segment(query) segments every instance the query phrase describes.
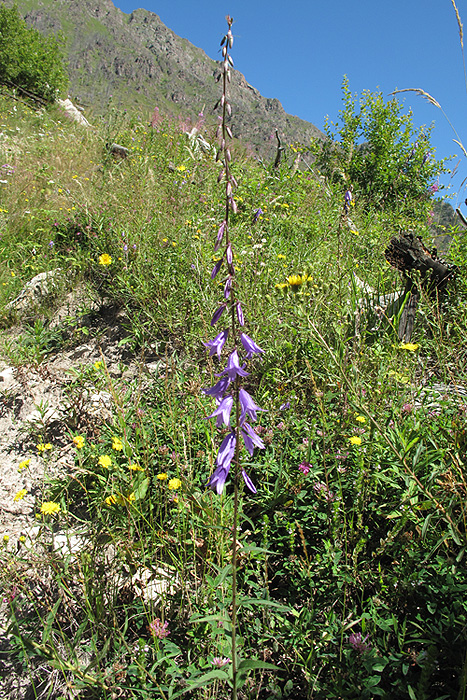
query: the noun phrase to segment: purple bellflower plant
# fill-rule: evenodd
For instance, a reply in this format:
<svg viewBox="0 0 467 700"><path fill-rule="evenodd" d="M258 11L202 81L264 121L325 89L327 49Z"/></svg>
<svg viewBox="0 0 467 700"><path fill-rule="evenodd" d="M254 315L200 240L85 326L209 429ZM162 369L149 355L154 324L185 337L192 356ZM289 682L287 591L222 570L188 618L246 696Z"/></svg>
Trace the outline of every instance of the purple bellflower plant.
<svg viewBox="0 0 467 700"><path fill-rule="evenodd" d="M225 212L214 243L214 252L219 251L220 258L216 263L211 273L211 278L215 279L223 269L225 277L222 281L223 299L211 318L211 326L215 326L226 310L230 319L230 328L226 328L205 344L210 356L216 355L220 361L227 342L231 343L225 368L216 375L220 380L213 386L202 391L216 400L216 408L207 418L215 418L217 428L227 427L230 431L221 443L216 460L216 467L207 485L221 496L233 461L235 465L234 484L241 475L249 490L256 494L256 488L245 470L240 467L240 451L243 445L250 456L255 447L264 449L265 445L247 421L255 422L260 408L242 385L243 380L250 375L246 370L246 362L265 351L249 336L239 330L246 324L240 300L237 298L236 273L234 265L234 251L230 234L230 218L238 210L233 196L237 183L231 169L231 156L229 144L233 137L229 122L232 111L227 95L227 87L230 82L233 62L229 52L233 44L232 25L233 19L227 16L228 31L221 41L223 85L223 92L217 106L222 110L216 134L219 144L216 159L221 165L218 181L225 189ZM259 208L255 213L256 221L263 212ZM234 415L233 426L230 417Z"/></svg>

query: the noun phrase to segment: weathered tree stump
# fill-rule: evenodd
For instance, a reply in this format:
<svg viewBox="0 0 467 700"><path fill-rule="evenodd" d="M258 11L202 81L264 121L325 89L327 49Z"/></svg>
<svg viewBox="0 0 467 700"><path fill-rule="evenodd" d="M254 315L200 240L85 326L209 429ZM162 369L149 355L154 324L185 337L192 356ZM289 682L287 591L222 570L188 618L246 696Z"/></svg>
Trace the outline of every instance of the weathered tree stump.
<svg viewBox="0 0 467 700"><path fill-rule="evenodd" d="M417 306L422 289L436 300L445 292L449 281L456 275L457 267L437 258L437 252L435 248L430 252L424 245L422 239L407 231L397 238L393 238L385 252L385 256L390 265L401 271L406 281L404 295L407 300L399 320L398 333L399 339L404 342L408 342L412 334ZM419 273L418 279L415 278L414 271Z"/></svg>

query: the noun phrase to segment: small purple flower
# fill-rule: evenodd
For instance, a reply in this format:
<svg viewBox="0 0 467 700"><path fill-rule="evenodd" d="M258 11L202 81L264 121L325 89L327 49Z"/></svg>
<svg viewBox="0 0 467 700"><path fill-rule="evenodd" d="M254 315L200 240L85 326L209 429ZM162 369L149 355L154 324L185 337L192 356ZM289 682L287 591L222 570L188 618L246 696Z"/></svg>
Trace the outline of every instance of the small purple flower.
<svg viewBox="0 0 467 700"><path fill-rule="evenodd" d="M245 470L242 470L242 476L246 485L252 493L256 494L257 490L252 481L248 475Z"/></svg>
<svg viewBox="0 0 467 700"><path fill-rule="evenodd" d="M283 411L289 409L290 407L290 401L287 401L280 406L279 410Z"/></svg>
<svg viewBox="0 0 467 700"><path fill-rule="evenodd" d="M252 221L253 224L255 224L264 213L262 209L261 208L257 208L259 209L255 210Z"/></svg>
<svg viewBox="0 0 467 700"><path fill-rule="evenodd" d="M233 277L229 276L226 281L224 288L224 298L227 299L231 296L230 295L232 287L232 278Z"/></svg>
<svg viewBox="0 0 467 700"><path fill-rule="evenodd" d="M221 668L231 662L231 659L226 657L214 657L211 663L217 668Z"/></svg>
<svg viewBox="0 0 467 700"><path fill-rule="evenodd" d="M236 349L229 355L227 367L219 374L215 376L227 375L230 382L234 381L237 376L245 377L250 375L246 372L243 367L240 367L239 362L238 354Z"/></svg>
<svg viewBox="0 0 467 700"><path fill-rule="evenodd" d="M348 641L350 645L356 651L362 654L370 649L370 646L366 642L369 636L368 633L363 639L361 631L356 633L352 633L349 637Z"/></svg>
<svg viewBox="0 0 467 700"><path fill-rule="evenodd" d="M261 353L265 352L255 343L255 341L246 334L241 332L240 339L242 344L247 354L246 355L247 359L251 359L252 355Z"/></svg>
<svg viewBox="0 0 467 700"><path fill-rule="evenodd" d="M219 360L224 345L227 339L229 333L229 329L225 329L214 338L214 339L203 344L209 351L210 357L216 353L217 353Z"/></svg>
<svg viewBox="0 0 467 700"><path fill-rule="evenodd" d="M228 387L230 383L228 377L224 377L212 387L208 389L203 389L203 392L207 395L211 396L217 399L221 398Z"/></svg>
<svg viewBox="0 0 467 700"><path fill-rule="evenodd" d="M242 436L244 441L245 447L252 457L254 449L255 446L261 449L265 449L265 445L259 436L253 428L246 422L242 425L241 430Z"/></svg>
<svg viewBox="0 0 467 700"><path fill-rule="evenodd" d="M219 404L217 408L208 418L212 418L217 417L217 421L216 425L220 428L224 424L230 428L230 415L233 405L233 397L230 395L222 399Z"/></svg>
<svg viewBox="0 0 467 700"><path fill-rule="evenodd" d="M223 259L223 256L215 265L211 273L211 279L215 279L222 266L224 257Z"/></svg>
<svg viewBox="0 0 467 700"><path fill-rule="evenodd" d="M236 307L238 321L241 327L242 326L243 328L244 324L244 317L242 309L240 302L237 302Z"/></svg>
<svg viewBox="0 0 467 700"><path fill-rule="evenodd" d="M218 230L216 242L214 249L215 253L218 249L223 239L224 233L226 228L227 222L224 220L221 224Z"/></svg>
<svg viewBox="0 0 467 700"><path fill-rule="evenodd" d="M249 393L241 387L239 393L239 397L241 408L240 424L244 423L246 417L248 416L251 420L256 422L257 418L257 411L266 411L266 409L262 409L256 405L253 399Z"/></svg>
<svg viewBox="0 0 467 700"><path fill-rule="evenodd" d="M217 467L211 476L207 486L213 490L219 495L221 495L224 488L225 482L229 473L231 463L235 453L236 439L235 434L233 431L226 436L221 444L216 461Z"/></svg>
<svg viewBox="0 0 467 700"><path fill-rule="evenodd" d="M403 414L409 414L412 412L413 408L413 406L409 403L404 403L401 410Z"/></svg>
<svg viewBox="0 0 467 700"><path fill-rule="evenodd" d="M152 636L158 639L162 639L167 637L170 633L168 626L168 622L161 623L161 619L157 618L150 623L149 624L149 630Z"/></svg>
<svg viewBox="0 0 467 700"><path fill-rule="evenodd" d="M304 461L298 466L298 469L305 475L309 473L311 466L308 462Z"/></svg>
<svg viewBox="0 0 467 700"><path fill-rule="evenodd" d="M344 208L346 213L348 213L351 201L352 201L352 194L350 190L345 191L344 202Z"/></svg>
<svg viewBox="0 0 467 700"><path fill-rule="evenodd" d="M213 316L211 322L211 326L215 325L222 315L226 308L226 304L222 304L216 311Z"/></svg>

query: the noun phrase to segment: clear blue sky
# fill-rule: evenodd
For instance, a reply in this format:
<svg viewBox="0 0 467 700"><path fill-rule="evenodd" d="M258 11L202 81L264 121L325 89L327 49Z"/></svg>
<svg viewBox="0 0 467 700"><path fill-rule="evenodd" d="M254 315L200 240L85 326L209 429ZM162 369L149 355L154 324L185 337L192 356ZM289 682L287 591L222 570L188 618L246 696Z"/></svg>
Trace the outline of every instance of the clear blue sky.
<svg viewBox="0 0 467 700"><path fill-rule="evenodd" d="M225 30L225 15L230 14L235 20L233 28L235 40L232 53L236 67L263 96L279 98L286 111L311 122L322 129L326 115L335 120L341 107L341 87L343 76L348 75L352 92L360 94L364 89L379 90L386 96L393 90L411 87L421 88L433 96L442 106L467 149L467 99L457 21L451 0L353 0L287 0L196 0L113 0L125 14L140 7L156 13L169 28L206 52L211 58L218 59L219 42ZM412 93L399 96L405 107L413 109L415 126L436 122L432 140L438 158L459 154L451 163L451 169L462 159L450 193L458 195L449 200L454 205L465 198L466 191L457 192L467 172L467 160L453 141L455 135L439 110ZM457 0L456 4L464 22L467 42L467 0ZM451 178L444 176L441 181L447 185Z"/></svg>

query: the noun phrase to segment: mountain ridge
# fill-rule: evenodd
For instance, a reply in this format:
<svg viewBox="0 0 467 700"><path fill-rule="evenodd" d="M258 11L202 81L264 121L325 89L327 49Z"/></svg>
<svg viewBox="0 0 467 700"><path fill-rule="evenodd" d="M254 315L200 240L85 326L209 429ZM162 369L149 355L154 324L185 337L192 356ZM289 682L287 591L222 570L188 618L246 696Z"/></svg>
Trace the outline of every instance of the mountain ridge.
<svg viewBox="0 0 467 700"><path fill-rule="evenodd" d="M65 36L71 97L97 114L105 114L111 101L118 108L148 110L150 114L157 106L162 114L195 119L202 110L208 124L215 124L217 117L214 107L219 97L220 63L208 57L204 51L177 35L161 21L157 14L141 8L125 15L111 0L15 0L1 0L8 6L15 4L26 21L43 33L61 33ZM275 129L286 143L297 142L308 144L312 138L325 138L323 133L314 125L297 117L286 113L278 99L264 97L248 83L244 75L233 69L230 93L234 114L232 129L235 136L250 144L259 155L270 158L276 148Z"/></svg>

